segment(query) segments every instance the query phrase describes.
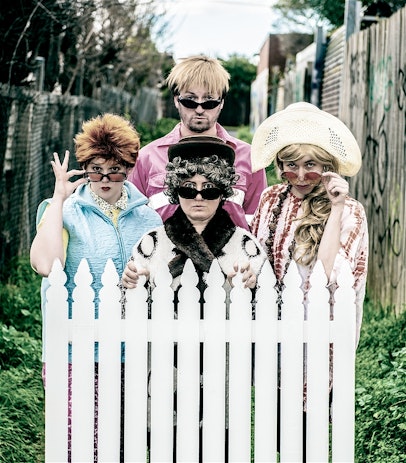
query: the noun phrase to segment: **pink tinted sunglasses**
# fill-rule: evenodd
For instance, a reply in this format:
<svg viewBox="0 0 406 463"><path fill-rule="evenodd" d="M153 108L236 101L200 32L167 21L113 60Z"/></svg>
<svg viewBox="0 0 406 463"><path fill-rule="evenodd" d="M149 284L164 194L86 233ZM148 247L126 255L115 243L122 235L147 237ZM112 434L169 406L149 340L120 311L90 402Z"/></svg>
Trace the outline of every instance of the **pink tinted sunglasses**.
<svg viewBox="0 0 406 463"><path fill-rule="evenodd" d="M303 181L307 182L312 185L316 185L320 181L321 177L321 174L317 172L306 172L303 177ZM299 179L298 175L294 172L288 171L281 173L281 177L289 182L294 185L298 183L299 183Z"/></svg>

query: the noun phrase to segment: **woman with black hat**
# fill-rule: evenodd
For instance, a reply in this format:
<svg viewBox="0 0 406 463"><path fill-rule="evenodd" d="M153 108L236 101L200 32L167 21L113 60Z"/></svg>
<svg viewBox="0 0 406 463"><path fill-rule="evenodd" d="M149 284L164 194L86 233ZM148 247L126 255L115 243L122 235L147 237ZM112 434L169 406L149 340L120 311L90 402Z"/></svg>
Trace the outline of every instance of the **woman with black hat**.
<svg viewBox="0 0 406 463"><path fill-rule="evenodd" d="M242 278L246 287L255 288L256 278L267 256L257 241L248 231L234 225L228 214L221 206L225 199L233 195L233 187L237 180L233 166L234 158L234 150L219 138L207 136L184 137L177 143L169 147L169 162L166 169L166 194L172 204L181 205L172 216L166 220L163 226L149 232L133 247L133 261L128 264L123 275L123 285L128 288L135 288L140 274L148 275L153 284L155 273L162 262L167 263L173 278L172 288L177 289L186 260L190 258L199 274L204 278L210 267L213 260L217 258L224 275L230 278L238 271L243 273Z"/></svg>

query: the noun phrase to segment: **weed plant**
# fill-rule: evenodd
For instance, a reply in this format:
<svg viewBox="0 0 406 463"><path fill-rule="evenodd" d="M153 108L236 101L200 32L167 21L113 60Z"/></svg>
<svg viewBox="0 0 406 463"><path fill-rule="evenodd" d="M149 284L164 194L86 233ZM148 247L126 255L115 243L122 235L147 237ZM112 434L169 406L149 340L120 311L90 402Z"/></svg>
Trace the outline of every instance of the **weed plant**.
<svg viewBox="0 0 406 463"><path fill-rule="evenodd" d="M364 318L360 341L357 352L356 363L356 416L355 451L358 463L401 463L406 461L406 310L396 317L393 311L383 309L367 302L364 309Z"/></svg>
<svg viewBox="0 0 406 463"><path fill-rule="evenodd" d="M154 124L143 122L138 122L136 126L138 133L140 134L141 146L144 146L149 143L165 135L171 131L179 122L179 120L172 118L161 118Z"/></svg>
<svg viewBox="0 0 406 463"><path fill-rule="evenodd" d="M0 362L0 463L35 463L44 461L44 394L41 376L41 339L40 278L31 269L28 258L20 258L12 261L7 269L2 272L0 287Z"/></svg>

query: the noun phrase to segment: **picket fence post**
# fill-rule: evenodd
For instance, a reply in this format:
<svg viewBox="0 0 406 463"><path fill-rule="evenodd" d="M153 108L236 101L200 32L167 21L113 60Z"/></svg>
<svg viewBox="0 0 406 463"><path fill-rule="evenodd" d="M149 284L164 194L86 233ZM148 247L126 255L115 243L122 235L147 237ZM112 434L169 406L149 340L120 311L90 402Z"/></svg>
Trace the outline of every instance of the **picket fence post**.
<svg viewBox="0 0 406 463"><path fill-rule="evenodd" d="M265 265L259 277L255 315L255 390L254 453L256 461L263 462L276 463L277 449L277 399L278 377L278 310L274 288L276 280L270 265Z"/></svg>
<svg viewBox="0 0 406 463"><path fill-rule="evenodd" d="M299 272L296 265L291 265L287 273L279 312L274 275L267 261L258 279L258 288L255 293L243 287L240 274L234 277L228 299L225 287L229 285L216 260L211 266L202 300L198 288L198 276L191 261L187 261L181 279L181 289L175 294L172 288L172 278L166 265L159 269L153 289L148 289L143 276L135 290L126 290L124 306L118 275L111 260L107 260L97 307L93 303L95 295L91 287L92 277L87 262L82 260L75 278L76 287L69 302L65 287L66 277L59 261L55 262L49 278L46 313L46 463L67 462L213 462L301 462L305 456L307 462L352 462L354 458L354 378L355 341L355 299L351 269L345 267L338 276L334 313L330 313L329 294L322 264L318 262L313 270L305 313ZM330 414L331 369L333 373L332 417Z"/></svg>
<svg viewBox="0 0 406 463"><path fill-rule="evenodd" d="M226 386L225 382L226 360L226 317L225 294L223 288L225 279L218 264L215 260L211 267L207 280L208 286L204 294L205 300L202 342L204 342L203 361L203 376L204 380L203 397L204 408L202 430L202 452L204 460L208 462L224 461L225 450L226 410Z"/></svg>
<svg viewBox="0 0 406 463"><path fill-rule="evenodd" d="M355 424L354 418L355 408L355 375L354 371L355 359L356 329L355 325L356 319L355 296L354 292L345 289L352 287L354 279L349 267L344 267L338 278L338 287L335 293L334 331L333 340L334 344L333 393L332 463L354 462L354 446Z"/></svg>
<svg viewBox="0 0 406 463"><path fill-rule="evenodd" d="M46 293L46 322L45 351L53 353L47 357L46 368L46 382L45 432L45 462L61 462L67 460L68 438L68 347L69 337L68 314L68 293L64 285L67 279L59 259L53 264L53 269L49 276L50 286Z"/></svg>
<svg viewBox="0 0 406 463"><path fill-rule="evenodd" d="M330 345L330 311L328 307L328 302L330 295L326 287L327 281L322 264L319 260L316 265L310 280L311 287L308 294L309 302L307 317L308 322L307 337L307 405L306 409L307 419L306 447L308 461L320 462L329 461L329 389ZM318 439L311 438L317 434Z"/></svg>
<svg viewBox="0 0 406 463"><path fill-rule="evenodd" d="M125 406L126 412L124 416L124 462L142 462L146 460L148 417L148 306L145 302L148 297L147 291L144 286L146 277L140 276L138 291L128 291L126 295L127 301L125 315L124 335L125 349L125 365L131 365L131 368L125 368Z"/></svg>

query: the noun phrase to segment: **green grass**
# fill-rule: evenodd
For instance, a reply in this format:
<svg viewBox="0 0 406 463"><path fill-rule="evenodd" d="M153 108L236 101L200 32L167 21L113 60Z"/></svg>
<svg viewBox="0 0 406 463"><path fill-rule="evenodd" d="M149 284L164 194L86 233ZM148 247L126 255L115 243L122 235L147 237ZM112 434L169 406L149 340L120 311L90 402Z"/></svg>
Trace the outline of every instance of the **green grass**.
<svg viewBox="0 0 406 463"><path fill-rule="evenodd" d="M0 315L0 463L34 463L44 461L44 393L41 376L41 324L40 295L39 291L40 279L32 270L29 264L28 258L20 258L10 263L9 269L4 269L0 286L0 304L2 308Z"/></svg>
<svg viewBox="0 0 406 463"><path fill-rule="evenodd" d="M356 363L356 429L355 438L357 463L400 463L406 461L406 311L396 317L392 311L381 309L367 302L364 312L365 313L360 342L357 352Z"/></svg>

